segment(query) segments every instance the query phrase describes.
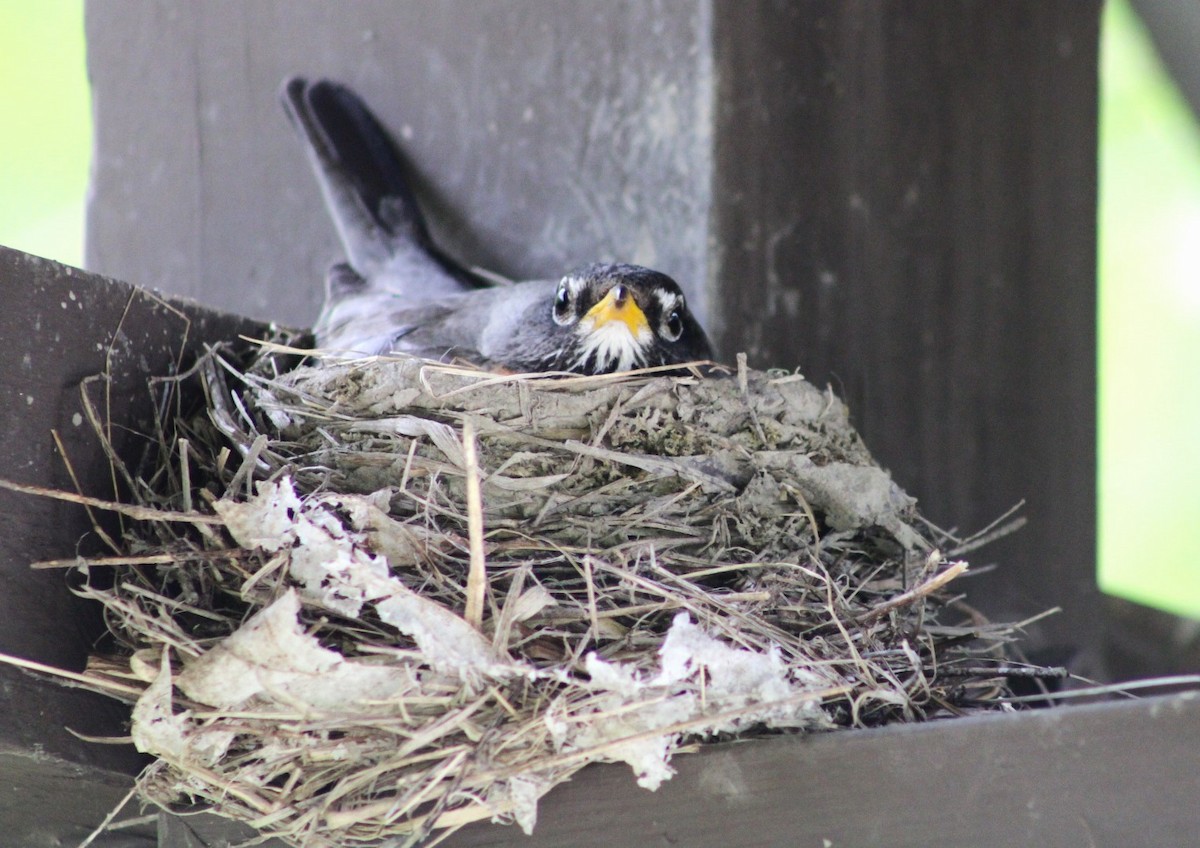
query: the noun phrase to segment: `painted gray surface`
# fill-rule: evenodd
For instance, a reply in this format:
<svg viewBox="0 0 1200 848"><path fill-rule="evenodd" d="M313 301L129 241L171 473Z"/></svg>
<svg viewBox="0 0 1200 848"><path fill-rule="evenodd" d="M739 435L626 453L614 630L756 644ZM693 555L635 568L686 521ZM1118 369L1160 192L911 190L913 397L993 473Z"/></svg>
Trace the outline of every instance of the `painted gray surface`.
<svg viewBox="0 0 1200 848"><path fill-rule="evenodd" d="M1029 524L1022 532L969 557L974 564L999 563L1000 569L965 582L969 603L1013 621L1058 605L1064 612L1036 626L1027 645L1094 647L1101 619L1095 580L1095 252L1098 2L954 2L718 5L715 51L718 80L714 237L719 248L713 304L719 347L748 350L752 364L797 366L818 386L828 382L847 402L868 446L937 524L967 532L980 529L1023 499ZM1091 658L1075 660L1083 673L1102 673Z"/></svg>
<svg viewBox="0 0 1200 848"><path fill-rule="evenodd" d="M185 314L179 302L167 302L122 284L0 246L0 277L7 305L0 313L0 350L7 365L0 372L0 479L65 491L80 489L93 497L119 499L115 477L88 420L81 393L84 382L94 378L86 391L99 417L108 424L113 447L135 471L154 427L154 415L161 392L152 391L148 378L167 375L206 341L235 340L239 332L253 332L252 322L193 307ZM68 592L66 570L29 570L30 562L104 552L85 510L73 504L0 489L0 513L8 519L0 541L0 567L8 579L0 601L0 651L76 670L81 667L99 629L98 610ZM53 443L53 431L60 435L75 478ZM109 533L120 533L110 516L97 514Z"/></svg>
<svg viewBox="0 0 1200 848"><path fill-rule="evenodd" d="M581 4L563 0L527 2L356 2L352 7L323 0L257 0L147 5L137 0L87 4L89 63L97 120L92 202L88 213L88 268L260 319L303 324L315 318L325 269L341 252L304 157L276 100L286 75L328 76L354 86L393 131L413 162L435 234L462 260L520 278L556 276L585 261L618 259L653 265L677 278L704 312L710 137L707 3L691 0Z"/></svg>
<svg viewBox="0 0 1200 848"><path fill-rule="evenodd" d="M1200 780L1193 741L1200 730L1200 701L1193 695L864 731L713 746L695 757L677 758L678 775L653 794L637 787L625 766L597 766L547 796L534 838L527 840L495 827L473 826L444 844L449 848L479 848L505 845L538 848L611 845L616 826L625 845L731 848L735 846L886 846L890 848L1070 846L1188 848L1200 827Z"/></svg>
<svg viewBox="0 0 1200 848"><path fill-rule="evenodd" d="M7 744L0 745L0 843L15 848L61 848L78 846L117 807L133 785L130 774L101 768L69 758L49 755L31 743L27 747L14 748ZM157 843L155 822L140 821L103 834L91 843L91 848L153 848ZM38 704L57 696L31 680L14 687L3 684L4 708L10 710L18 696L17 710L34 719L30 728L45 729L34 710ZM142 816L135 802L122 811L115 820L119 824ZM74 728L87 724L86 714L81 710L69 720ZM77 708L84 706L87 699L75 698Z"/></svg>

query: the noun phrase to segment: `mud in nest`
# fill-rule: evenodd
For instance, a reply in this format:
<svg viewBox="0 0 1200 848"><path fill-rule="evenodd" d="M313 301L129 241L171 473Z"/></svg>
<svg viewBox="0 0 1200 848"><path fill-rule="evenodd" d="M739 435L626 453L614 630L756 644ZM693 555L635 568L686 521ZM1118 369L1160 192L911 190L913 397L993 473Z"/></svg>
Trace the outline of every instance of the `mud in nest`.
<svg viewBox="0 0 1200 848"><path fill-rule="evenodd" d="M138 780L142 797L170 809L206 807L298 845L410 844L481 818L534 827L538 798L589 762L624 761L650 790L672 775L670 758L681 746L738 735L823 731L1007 709L1008 646L1020 626L989 624L956 596L967 544L927 525L909 498L872 459L839 400L796 375L740 370L727 375L645 373L604 377L506 376L403 358L282 369L283 353L268 351L244 368L214 353L201 367L208 403L167 430L153 474L127 476L142 511L121 540L122 558L92 561L116 572L109 588L93 580L80 591L100 602L125 656L93 667L92 678L127 688L136 745L157 758Z"/></svg>

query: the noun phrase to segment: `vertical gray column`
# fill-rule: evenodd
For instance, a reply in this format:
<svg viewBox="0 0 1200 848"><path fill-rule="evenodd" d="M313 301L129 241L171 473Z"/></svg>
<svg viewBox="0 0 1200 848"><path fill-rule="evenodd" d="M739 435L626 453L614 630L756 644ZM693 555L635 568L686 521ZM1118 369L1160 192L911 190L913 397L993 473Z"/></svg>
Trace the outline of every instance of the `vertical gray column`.
<svg viewBox="0 0 1200 848"><path fill-rule="evenodd" d="M970 556L975 564L999 562L1000 568L963 585L971 602L994 614L1019 618L1060 604L1065 610L1034 631L1034 645L1096 645L1100 618L1095 580L1095 258L1098 2L956 2L785 4L719 4L715 26L716 100L714 203L714 303L718 342L724 350L747 349L754 365L798 366L816 384L830 383L847 401L868 445L936 523L969 532L983 527L1022 499L1029 525L1017 534Z"/></svg>

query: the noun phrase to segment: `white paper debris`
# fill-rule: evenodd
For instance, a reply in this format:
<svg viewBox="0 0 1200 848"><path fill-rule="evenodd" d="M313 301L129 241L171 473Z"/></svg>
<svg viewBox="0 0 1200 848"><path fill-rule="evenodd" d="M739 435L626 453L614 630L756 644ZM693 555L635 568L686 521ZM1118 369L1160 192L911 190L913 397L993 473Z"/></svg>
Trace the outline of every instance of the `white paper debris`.
<svg viewBox="0 0 1200 848"><path fill-rule="evenodd" d="M368 551L361 534L353 534L344 527L340 519L330 511L344 499L313 498L307 505L294 523L296 544L291 553L289 572L303 587L306 599L348 617L358 617L363 603L371 599L366 583L371 579L389 579L388 563L384 558Z"/></svg>
<svg viewBox="0 0 1200 848"><path fill-rule="evenodd" d="M707 634L683 612L675 617L659 652L663 671L652 683L661 686L670 685L694 676L702 668L708 673L705 695L710 703L719 704L724 711L750 704L759 705L751 722L763 722L773 726L805 726L812 723L812 709L803 702L787 703L799 691L796 682L806 683L806 688L819 689L823 683L815 675L798 670L791 673L775 648L766 653L733 647ZM733 730L741 721L713 727L714 731ZM778 709L770 706L778 703L786 704Z"/></svg>
<svg viewBox="0 0 1200 848"><path fill-rule="evenodd" d="M375 493L364 498L344 498L343 507L353 529L363 534L372 551L385 557L393 568L402 569L415 567L427 559L430 546L434 543L433 534L421 532L419 528L399 522L386 513L386 499L377 497L382 493ZM385 501L382 505L375 503L377 499Z"/></svg>
<svg viewBox="0 0 1200 848"><path fill-rule="evenodd" d="M815 729L829 726L817 697L806 699L803 694L822 690L822 680L814 673L789 669L775 650L765 653L733 647L705 633L685 612L677 614L659 652L660 671L650 676L627 664L608 662L590 653L585 662L594 689L601 693L591 712L580 716L566 716L551 710L546 722L560 752L604 747L604 759L623 761L632 766L640 785L653 790L674 773L668 762L682 730L676 726L686 723L688 733L699 735L732 731L751 724Z"/></svg>
<svg viewBox="0 0 1200 848"><path fill-rule="evenodd" d="M357 617L366 598L357 572L364 569L381 577L387 577L388 567L385 559L368 551L361 536L346 530L341 521L332 511L346 498L339 496L314 497L303 503L298 498L290 480L286 478L258 484L258 494L246 502L218 501L214 506L237 542L244 547L273 552L290 549L290 574L302 585L306 600L348 617Z"/></svg>
<svg viewBox="0 0 1200 848"><path fill-rule="evenodd" d="M131 735L136 748L143 753L152 753L165 758L178 760L186 747L187 715L174 715L172 705L172 685L169 662L161 662L158 674L139 698L133 709Z"/></svg>
<svg viewBox="0 0 1200 848"><path fill-rule="evenodd" d="M262 482L257 484L257 496L247 501L220 500L214 503L214 508L235 540L241 547L249 549L259 548L269 552L275 552L294 543L293 523L301 510L301 503L288 478L275 482Z"/></svg>
<svg viewBox="0 0 1200 848"><path fill-rule="evenodd" d="M416 689L419 667L448 676L470 689L515 675L538 676L536 669L511 660L453 610L408 588L391 570L411 566L427 555L422 539L390 518L372 496L326 495L299 500L288 478L259 485L258 495L243 504L221 502L216 507L239 544L286 556L288 573L298 586L255 615L233 635L185 668L177 683L188 698L217 707L245 709L259 702L352 715L359 705ZM669 758L684 734L700 735L737 730L751 724L813 728L829 723L817 700L825 682L818 674L787 667L777 650L762 652L733 646L709 634L682 612L673 621L658 653L658 669L648 670L590 655L585 660L593 697L581 713L551 706L544 718L558 752L586 752L588 760L626 761L634 770L640 785L653 790L673 775ZM414 641L419 659L409 666L374 665L344 658L304 632L299 616L302 600L352 618L372 604L380 619ZM536 821L537 801L554 782L549 776L528 774L494 784L488 802L498 815L511 816L529 833ZM190 744L187 725L170 717L170 707L148 701L144 711L158 735L146 742L163 750ZM532 618L555 601L537 583L505 606L504 617L510 622Z"/></svg>
<svg viewBox="0 0 1200 848"><path fill-rule="evenodd" d="M514 669L503 663L480 633L462 618L444 607L401 586L392 596L378 603L376 609L382 620L414 639L425 660L436 670L456 673L465 680L478 676L507 677Z"/></svg>
<svg viewBox="0 0 1200 848"><path fill-rule="evenodd" d="M537 806L540 798L554 787L556 781L527 775L520 775L491 784L485 802L490 809L497 811L493 818L493 822L500 822L509 817L519 825L526 835L532 835L537 819Z"/></svg>
<svg viewBox="0 0 1200 848"><path fill-rule="evenodd" d="M419 596L391 574L387 558L373 551L366 533L348 529L333 509L345 510L362 522L377 522L382 514L368 496L341 495L312 497L302 504L286 476L275 482L259 484L257 495L244 503L218 502L217 509L239 544L257 547L269 552L290 549L289 573L301 586L303 600L351 618L359 616L364 603L374 603L380 618L414 640L425 661L436 671L451 674L474 685L486 678L502 678L521 671L496 653L489 642L460 616L440 604Z"/></svg>
<svg viewBox="0 0 1200 848"><path fill-rule="evenodd" d="M298 619L300 603L295 592L290 591L249 619L242 627L198 659L188 664L176 681L181 691L195 701L219 708L240 707L254 697L296 708L331 710L350 715L370 707L371 702L395 697L416 688L417 682L408 669L355 662L321 646L316 639L304 632Z"/></svg>
<svg viewBox="0 0 1200 848"><path fill-rule="evenodd" d="M174 712L172 694L173 690L170 664L165 650L159 673L139 698L132 711L131 735L136 748L143 753L152 754L170 762L200 762L211 766L222 758L234 738L234 733L209 725L200 725L193 721L190 711Z"/></svg>

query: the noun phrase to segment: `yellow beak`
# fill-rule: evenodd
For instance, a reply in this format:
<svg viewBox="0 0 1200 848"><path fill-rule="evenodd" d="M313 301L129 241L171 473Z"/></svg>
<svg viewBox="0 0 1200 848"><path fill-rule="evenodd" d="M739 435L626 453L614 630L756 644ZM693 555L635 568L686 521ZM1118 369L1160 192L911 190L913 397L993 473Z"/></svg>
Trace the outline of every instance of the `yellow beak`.
<svg viewBox="0 0 1200 848"><path fill-rule="evenodd" d="M638 339L650 332L648 322L643 312L626 286L617 284L605 296L586 313L585 318L592 319L594 329L598 329L611 322L620 321L626 326L633 338Z"/></svg>

